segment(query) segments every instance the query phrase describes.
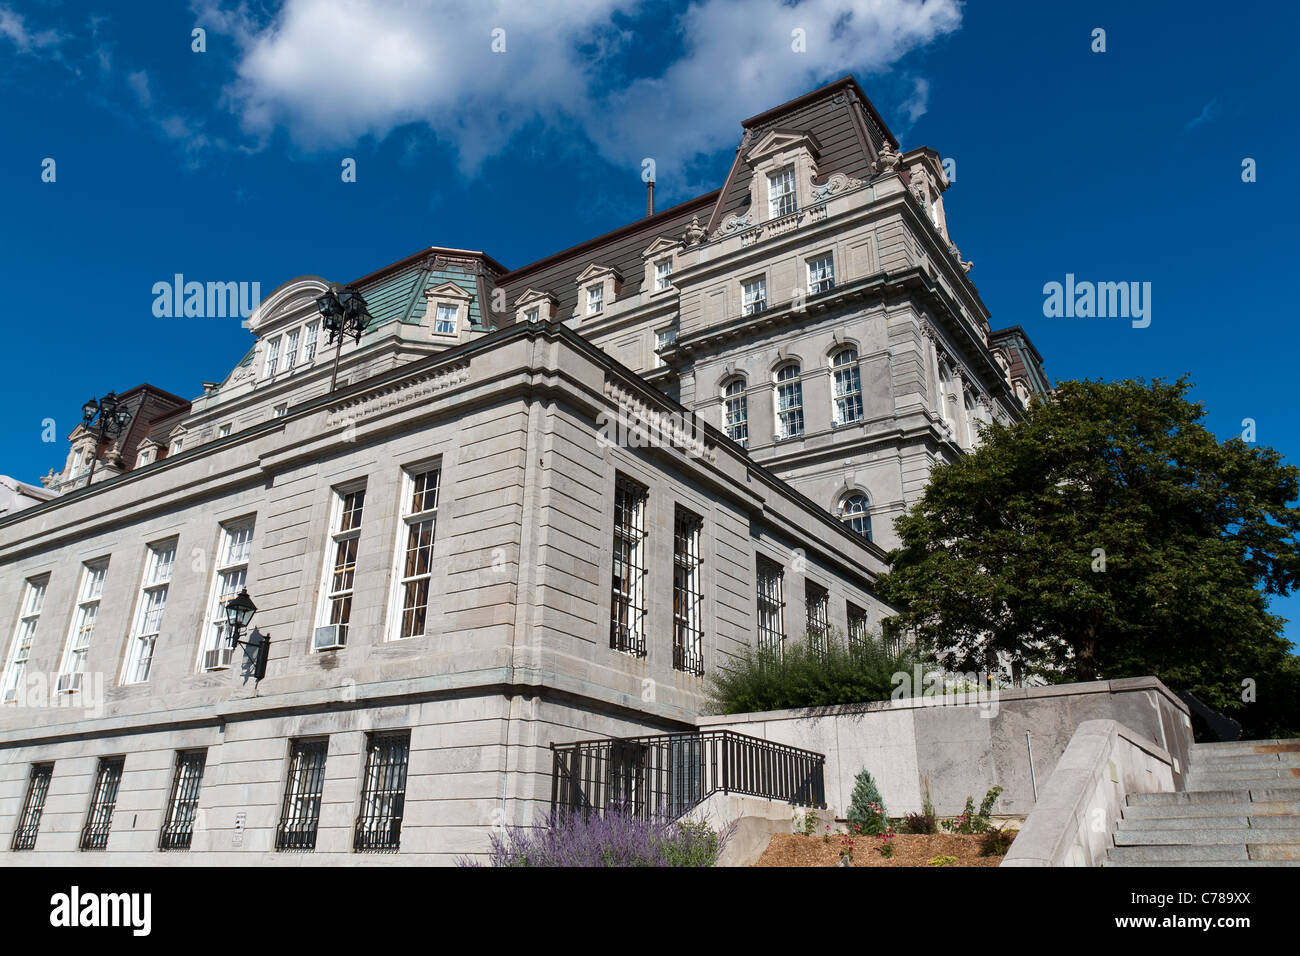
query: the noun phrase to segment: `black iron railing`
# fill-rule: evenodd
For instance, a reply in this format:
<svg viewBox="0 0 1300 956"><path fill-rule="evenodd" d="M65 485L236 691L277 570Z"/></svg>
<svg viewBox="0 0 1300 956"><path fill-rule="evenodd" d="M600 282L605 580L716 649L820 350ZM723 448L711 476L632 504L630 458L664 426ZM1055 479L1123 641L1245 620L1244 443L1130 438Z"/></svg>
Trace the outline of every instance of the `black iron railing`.
<svg viewBox="0 0 1300 956"><path fill-rule="evenodd" d="M623 809L639 816L681 817L715 791L755 796L801 806L825 808L824 755L727 731L704 732L603 739L553 745L552 811Z"/></svg>

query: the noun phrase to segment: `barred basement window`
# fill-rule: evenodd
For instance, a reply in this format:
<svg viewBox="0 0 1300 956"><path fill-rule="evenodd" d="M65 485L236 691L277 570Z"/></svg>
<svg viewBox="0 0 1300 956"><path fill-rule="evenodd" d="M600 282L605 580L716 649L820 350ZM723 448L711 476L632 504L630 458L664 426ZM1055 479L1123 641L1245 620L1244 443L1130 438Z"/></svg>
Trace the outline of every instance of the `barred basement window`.
<svg viewBox="0 0 1300 956"><path fill-rule="evenodd" d="M276 835L276 850L314 850L319 822L328 743L326 739L293 741L291 748L291 757L281 816Z"/></svg>
<svg viewBox="0 0 1300 956"><path fill-rule="evenodd" d="M106 848L124 765L124 757L100 758L95 785L85 824L82 830L80 842L80 850L102 850Z"/></svg>
<svg viewBox="0 0 1300 956"><path fill-rule="evenodd" d="M619 475L616 480L614 512L612 598L610 648L643 657L646 653L645 630L646 603L645 598L645 511L648 489Z"/></svg>
<svg viewBox="0 0 1300 956"><path fill-rule="evenodd" d="M188 850L191 846L198 804L201 782L205 767L206 751L177 752L173 784L165 818L160 835L159 849L164 851L171 850Z"/></svg>
<svg viewBox="0 0 1300 956"><path fill-rule="evenodd" d="M354 851L398 851L400 844L400 834L403 815L410 742L409 731L398 734L371 735L369 742L360 813L357 820L354 841Z"/></svg>
<svg viewBox="0 0 1300 956"><path fill-rule="evenodd" d="M702 518L678 506L675 511L674 537L673 622L673 665L675 669L698 675L703 674L701 610L702 597L700 577L700 549Z"/></svg>
<svg viewBox="0 0 1300 956"><path fill-rule="evenodd" d="M53 763L32 765L27 795L11 845L12 851L24 851L34 849L53 771Z"/></svg>
<svg viewBox="0 0 1300 956"><path fill-rule="evenodd" d="M757 634L758 646L761 651L780 653L785 637L783 615L784 604L783 593L783 570L780 565L760 556L756 560L757 610Z"/></svg>
<svg viewBox="0 0 1300 956"><path fill-rule="evenodd" d="M403 521L406 529L406 543L399 570L400 619L399 638L423 635L425 631L432 569L432 556L438 504L440 469L434 468L403 477L406 490Z"/></svg>
<svg viewBox="0 0 1300 956"><path fill-rule="evenodd" d="M820 655L825 653L829 628L829 593L827 589L810 581L805 581L805 588L807 622L806 627L807 639L811 648Z"/></svg>
<svg viewBox="0 0 1300 956"><path fill-rule="evenodd" d="M847 606L847 614L848 632L847 636L850 652L858 652L866 648L868 637L868 617L865 610L849 602Z"/></svg>
<svg viewBox="0 0 1300 956"><path fill-rule="evenodd" d="M748 435L747 410L747 397L745 393L745 383L743 379L736 379L726 385L724 392L725 424L727 436L743 447L747 447Z"/></svg>

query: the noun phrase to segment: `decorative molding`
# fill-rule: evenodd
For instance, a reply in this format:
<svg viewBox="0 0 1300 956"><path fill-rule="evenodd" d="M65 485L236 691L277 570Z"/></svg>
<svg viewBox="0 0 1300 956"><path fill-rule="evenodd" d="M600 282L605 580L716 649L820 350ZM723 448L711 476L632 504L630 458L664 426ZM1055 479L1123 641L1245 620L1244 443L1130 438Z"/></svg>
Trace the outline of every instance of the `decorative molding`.
<svg viewBox="0 0 1300 956"><path fill-rule="evenodd" d="M376 415L389 410L411 404L465 383L469 377L469 363L462 363L452 367L438 369L412 379L394 383L345 399L331 408L326 420L326 427L330 428Z"/></svg>
<svg viewBox="0 0 1300 956"><path fill-rule="evenodd" d="M826 182L819 185L815 181L819 174L814 166L809 180L814 201L821 202L837 194L849 191L863 185L863 181L849 176L841 172L835 172L830 174Z"/></svg>
<svg viewBox="0 0 1300 956"><path fill-rule="evenodd" d="M617 380L607 375L604 384L604 394L617 405L621 419L620 428L632 427L638 431L637 438L647 447L657 447L666 444L687 454L704 459L713 465L717 459L717 446L705 439L703 432L704 421L698 414L688 411L683 414L667 412L646 402L637 394L626 388Z"/></svg>

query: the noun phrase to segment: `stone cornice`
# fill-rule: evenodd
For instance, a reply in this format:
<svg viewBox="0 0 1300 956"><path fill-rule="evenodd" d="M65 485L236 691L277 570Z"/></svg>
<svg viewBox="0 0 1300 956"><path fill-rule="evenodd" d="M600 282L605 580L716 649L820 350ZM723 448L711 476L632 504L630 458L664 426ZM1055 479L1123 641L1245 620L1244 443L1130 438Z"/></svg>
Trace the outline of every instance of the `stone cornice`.
<svg viewBox="0 0 1300 956"><path fill-rule="evenodd" d="M462 362L449 367L432 369L414 377L390 383L361 393L348 396L331 404L325 423L327 429L354 422L409 405L465 383L469 377L469 362Z"/></svg>

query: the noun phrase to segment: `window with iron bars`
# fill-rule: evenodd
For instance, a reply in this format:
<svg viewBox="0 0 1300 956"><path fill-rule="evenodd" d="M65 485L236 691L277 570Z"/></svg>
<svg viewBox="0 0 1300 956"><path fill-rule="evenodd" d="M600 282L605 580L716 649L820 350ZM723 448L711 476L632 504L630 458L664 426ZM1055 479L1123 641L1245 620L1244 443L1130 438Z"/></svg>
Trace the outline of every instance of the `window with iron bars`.
<svg viewBox="0 0 1300 956"><path fill-rule="evenodd" d="M53 771L53 763L32 765L27 794L20 817L11 842L11 850L16 851L34 850Z"/></svg>
<svg viewBox="0 0 1300 956"><path fill-rule="evenodd" d="M698 675L703 674L701 609L702 605L702 593L700 577L702 518L679 506L675 509L673 603L674 622L673 665L675 669Z"/></svg>
<svg viewBox="0 0 1300 956"><path fill-rule="evenodd" d="M100 758L92 799L81 835L80 850L102 850L106 848L124 765L124 757Z"/></svg>
<svg viewBox="0 0 1300 956"><path fill-rule="evenodd" d="M328 739L295 740L291 745L290 762L280 819L276 835L276 847L277 851L294 850L315 850L321 808Z"/></svg>
<svg viewBox="0 0 1300 956"><path fill-rule="evenodd" d="M639 656L646 656L645 623L646 608L645 589L646 566L645 555L646 543L645 512L649 489L618 475L615 490L613 547L612 602L610 648Z"/></svg>
<svg viewBox="0 0 1300 956"><path fill-rule="evenodd" d="M756 563L757 607L757 637L759 650L779 654L785 638L783 615L784 604L783 595L783 570L780 565L760 556Z"/></svg>
<svg viewBox="0 0 1300 956"><path fill-rule="evenodd" d="M829 593L827 589L810 581L805 581L805 590L807 621L806 627L807 639L812 650L819 655L826 654L829 629Z"/></svg>
<svg viewBox="0 0 1300 956"><path fill-rule="evenodd" d="M359 851L397 851L400 846L400 834L404 810L405 793L410 744L410 732L392 734L376 734L369 738L360 813L357 819L353 850Z"/></svg>
<svg viewBox="0 0 1300 956"><path fill-rule="evenodd" d="M848 632L847 637L850 653L858 653L866 648L868 640L868 616L866 611L850 602L846 603Z"/></svg>
<svg viewBox="0 0 1300 956"><path fill-rule="evenodd" d="M160 835L159 850L190 850L196 820L200 788L206 760L206 751L177 752L171 793Z"/></svg>

